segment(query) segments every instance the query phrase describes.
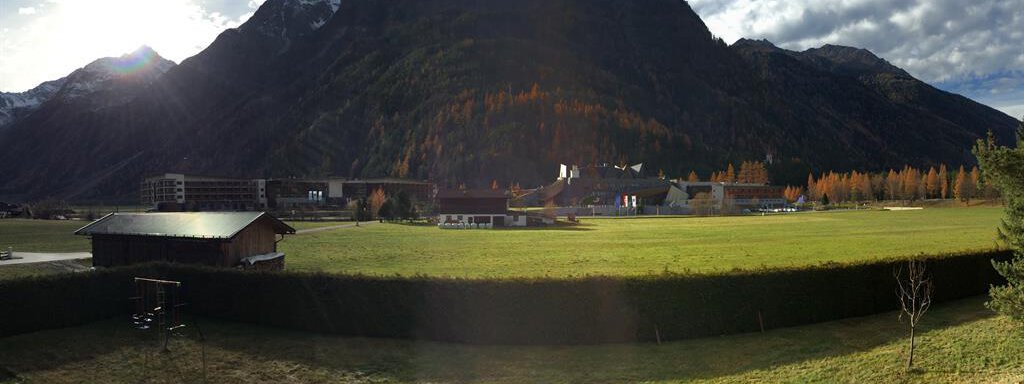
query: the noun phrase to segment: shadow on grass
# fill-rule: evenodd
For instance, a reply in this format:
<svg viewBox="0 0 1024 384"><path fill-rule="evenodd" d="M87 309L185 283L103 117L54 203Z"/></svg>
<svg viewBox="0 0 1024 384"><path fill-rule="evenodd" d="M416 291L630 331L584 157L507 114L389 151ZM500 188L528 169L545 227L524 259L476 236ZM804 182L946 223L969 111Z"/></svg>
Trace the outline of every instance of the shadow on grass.
<svg viewBox="0 0 1024 384"><path fill-rule="evenodd" d="M264 380L286 377L307 381L321 381L316 374L327 374L334 380L358 376L402 381L609 382L710 379L846 355L867 350L903 339L906 331L893 312L880 315L770 331L763 334L750 334L655 344L625 344L578 346L480 346L384 339L349 338L200 319L207 342L211 378L237 378L239 372L259 372ZM128 373L138 376L137 366L144 351L156 348L152 340L144 341L125 319L96 323L88 326L42 332L0 339L0 366L22 376L36 371L69 370L89 366L116 376ZM924 332L968 323L992 316L982 305L983 298L973 298L937 306L921 323ZM198 377L198 344L194 333L172 343L173 363L150 364L179 377ZM894 357L893 366L898 368L902 361ZM288 371L274 371L282 366L291 367Z"/></svg>

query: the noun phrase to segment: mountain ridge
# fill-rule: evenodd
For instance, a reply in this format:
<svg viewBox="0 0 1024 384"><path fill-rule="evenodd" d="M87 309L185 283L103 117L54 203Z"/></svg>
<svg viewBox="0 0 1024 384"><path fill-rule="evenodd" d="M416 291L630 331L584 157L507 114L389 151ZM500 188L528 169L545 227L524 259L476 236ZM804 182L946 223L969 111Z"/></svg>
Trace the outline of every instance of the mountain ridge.
<svg viewBox="0 0 1024 384"><path fill-rule="evenodd" d="M396 176L434 179L442 184L490 184L491 180L535 186L550 180L558 163L641 162L670 174L707 173L728 163L773 157L773 174L780 183L801 181L810 170L843 170L970 162L969 146L991 128L1001 139L1011 136L1015 119L967 99L938 92L871 54L854 48L826 47L801 54L761 45L722 43L685 3L665 0L612 1L528 0L514 5L463 0L344 1L335 10L314 5L331 16L316 24L321 14L279 12L293 0L268 0L245 25L223 32L208 48L167 71L130 102L103 110L79 110L73 131L69 115L21 121L4 135L26 142L25 148L0 155L0 171L14 175L0 186L0 195L34 198L50 195L72 199L131 198L141 175L169 171L227 174L243 177ZM297 15L281 25L307 26L284 39L270 39L253 28L281 15ZM80 140L56 144L62 152L97 154L90 161L71 163L47 147L47 135L63 132ZM103 179L89 188L68 188L39 178L49 172L73 180ZM34 163L22 159L30 149L39 155Z"/></svg>

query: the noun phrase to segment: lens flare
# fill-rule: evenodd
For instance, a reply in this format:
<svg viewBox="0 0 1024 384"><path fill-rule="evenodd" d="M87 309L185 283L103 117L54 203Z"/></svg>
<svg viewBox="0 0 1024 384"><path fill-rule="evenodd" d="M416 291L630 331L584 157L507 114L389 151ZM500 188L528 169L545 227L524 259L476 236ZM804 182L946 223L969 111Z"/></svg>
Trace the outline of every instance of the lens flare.
<svg viewBox="0 0 1024 384"><path fill-rule="evenodd" d="M129 75L140 71L148 67L153 61L156 55L154 51L148 47L142 47L134 52L120 57L114 64L114 70L119 73L125 75Z"/></svg>

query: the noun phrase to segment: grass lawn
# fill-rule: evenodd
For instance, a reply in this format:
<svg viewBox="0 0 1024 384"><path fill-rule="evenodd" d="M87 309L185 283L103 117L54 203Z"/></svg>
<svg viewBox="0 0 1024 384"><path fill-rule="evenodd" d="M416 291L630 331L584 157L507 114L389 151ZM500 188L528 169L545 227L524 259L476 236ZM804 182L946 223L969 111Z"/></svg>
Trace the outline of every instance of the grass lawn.
<svg viewBox="0 0 1024 384"><path fill-rule="evenodd" d="M65 221L51 220L5 219L0 221L0 248L5 250L9 247L13 247L14 251L33 252L72 252L91 251L88 237L73 235L74 231L88 224L88 221L70 220Z"/></svg>
<svg viewBox="0 0 1024 384"><path fill-rule="evenodd" d="M796 266L832 262L847 262L901 256L996 248L996 229L1003 211L997 207L931 209L912 211L858 211L762 216L687 218L584 219L580 226L544 229L464 230L442 230L435 227L395 224L377 224L288 237L278 245L288 256L286 268L293 270L390 275L430 275L460 277L566 276L593 275L633 275L663 272L709 272L743 268Z"/></svg>
<svg viewBox="0 0 1024 384"><path fill-rule="evenodd" d="M601 382L909 382L932 383L1017 382L1024 379L1024 329L982 308L983 298L975 298L934 307L920 324L915 373L903 373L905 332L895 313L750 334L657 344L628 344L585 346L475 346L381 339L347 338L204 320L199 320L206 341L207 379L211 382L239 383L256 382L295 383L320 382L490 382L494 383ZM171 340L170 353L158 353L157 343L131 329L126 318L73 328L34 333L0 339L0 381L54 383L87 382L202 382L201 357L194 326L182 336Z"/></svg>
<svg viewBox="0 0 1024 384"><path fill-rule="evenodd" d="M711 272L737 268L780 267L992 248L996 246L995 229L1003 212L999 207L974 207L892 212L876 211L809 213L786 215L700 218L672 218L584 219L580 226L543 229L475 230L442 230L432 226L377 224L290 236L278 245L288 256L287 267L292 270L389 275L425 275L464 277L479 277L613 275L634 275L664 272ZM0 220L0 247L14 246L15 251L58 252L89 251L89 239L71 234L86 223L78 221ZM344 222L288 222L300 230L348 223Z"/></svg>

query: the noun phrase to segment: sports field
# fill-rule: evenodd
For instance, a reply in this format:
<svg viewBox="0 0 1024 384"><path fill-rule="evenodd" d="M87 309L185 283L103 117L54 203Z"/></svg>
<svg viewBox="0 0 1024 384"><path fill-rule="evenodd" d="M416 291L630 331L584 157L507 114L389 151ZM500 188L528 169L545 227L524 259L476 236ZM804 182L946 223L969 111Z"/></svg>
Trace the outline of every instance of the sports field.
<svg viewBox="0 0 1024 384"><path fill-rule="evenodd" d="M381 339L347 338L199 319L206 340L207 382L228 383L266 382L285 383L334 382L367 383L429 382L434 383L484 382L495 383L608 383L639 382L662 383L707 382L719 383L776 382L868 383L881 382L935 383L1018 382L1024 379L1024 330L1004 317L996 317L982 306L982 297L936 306L924 318L920 326L914 373L904 373L905 328L893 313L757 333L655 344L649 343L580 346L477 346ZM156 340L133 329L125 318L83 326L0 338L0 382L70 383L75 382L136 382L203 383L202 354L195 327L187 327L170 343L170 353L159 353Z"/></svg>
<svg viewBox="0 0 1024 384"><path fill-rule="evenodd" d="M382 275L422 275L464 277L561 277L587 275L637 275L664 272L707 272L764 267L791 267L831 262L844 263L873 259L996 248L996 227L1002 214L1001 208L934 208L914 211L857 211L760 216L695 218L672 218L584 219L580 225L539 229L467 230L444 230L425 225L376 224L289 237L278 245L287 255L287 268L293 270Z"/></svg>

